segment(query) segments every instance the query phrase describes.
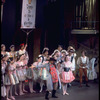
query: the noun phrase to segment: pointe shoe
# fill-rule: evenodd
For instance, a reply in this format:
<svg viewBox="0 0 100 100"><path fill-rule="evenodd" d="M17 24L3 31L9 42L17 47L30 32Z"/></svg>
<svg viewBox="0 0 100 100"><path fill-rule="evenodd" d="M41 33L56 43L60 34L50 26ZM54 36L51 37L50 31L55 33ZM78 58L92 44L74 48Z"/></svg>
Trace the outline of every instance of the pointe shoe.
<svg viewBox="0 0 100 100"><path fill-rule="evenodd" d="M66 92L65 94L68 95L70 94Z"/></svg>

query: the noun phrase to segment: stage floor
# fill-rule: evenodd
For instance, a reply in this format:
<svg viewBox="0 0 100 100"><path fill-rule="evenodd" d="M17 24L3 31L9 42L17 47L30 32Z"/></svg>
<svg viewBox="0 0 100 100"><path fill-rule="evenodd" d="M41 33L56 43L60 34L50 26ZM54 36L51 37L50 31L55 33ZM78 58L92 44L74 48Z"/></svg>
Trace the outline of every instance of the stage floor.
<svg viewBox="0 0 100 100"><path fill-rule="evenodd" d="M90 87L85 87L85 85L84 83L82 88L79 88L79 82L75 81L77 82L73 82L71 87L68 87L68 90L69 96L67 95L63 96L62 94L62 90L57 90L57 94L56 95L60 98L54 99L56 98L51 98L51 93L49 96L50 99L48 100L99 100L99 83L98 82L96 83L90 81L89 83ZM44 98L45 92L41 93L31 93L33 94L29 93L24 94L26 95L20 96L15 96L16 100L46 100ZM1 99L4 100L6 99Z"/></svg>

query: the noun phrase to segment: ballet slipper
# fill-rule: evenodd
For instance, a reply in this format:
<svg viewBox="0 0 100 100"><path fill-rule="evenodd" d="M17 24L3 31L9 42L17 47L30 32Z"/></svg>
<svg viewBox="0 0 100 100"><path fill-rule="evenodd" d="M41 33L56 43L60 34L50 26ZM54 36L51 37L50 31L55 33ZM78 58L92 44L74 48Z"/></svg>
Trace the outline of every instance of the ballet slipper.
<svg viewBox="0 0 100 100"><path fill-rule="evenodd" d="M18 94L19 93L15 92L15 95L18 96Z"/></svg>
<svg viewBox="0 0 100 100"><path fill-rule="evenodd" d="M65 95L65 92L62 94Z"/></svg>
<svg viewBox="0 0 100 100"><path fill-rule="evenodd" d="M24 95L24 93L22 92L20 92L19 95Z"/></svg>
<svg viewBox="0 0 100 100"><path fill-rule="evenodd" d="M30 93L33 93L33 91L30 91Z"/></svg>
<svg viewBox="0 0 100 100"><path fill-rule="evenodd" d="M35 92L37 91L33 90L34 93L37 93Z"/></svg>
<svg viewBox="0 0 100 100"><path fill-rule="evenodd" d="M24 88L23 92L27 93L28 91L27 92Z"/></svg>
<svg viewBox="0 0 100 100"><path fill-rule="evenodd" d="M66 92L65 94L68 95L70 94Z"/></svg>
<svg viewBox="0 0 100 100"><path fill-rule="evenodd" d="M41 90L38 92L42 92L42 88Z"/></svg>
<svg viewBox="0 0 100 100"><path fill-rule="evenodd" d="M9 97L13 100L15 100L15 98L13 96Z"/></svg>
<svg viewBox="0 0 100 100"><path fill-rule="evenodd" d="M6 100L10 100L12 99L6 98Z"/></svg>
<svg viewBox="0 0 100 100"><path fill-rule="evenodd" d="M35 92L32 88L30 91L32 93L36 93L36 90Z"/></svg>

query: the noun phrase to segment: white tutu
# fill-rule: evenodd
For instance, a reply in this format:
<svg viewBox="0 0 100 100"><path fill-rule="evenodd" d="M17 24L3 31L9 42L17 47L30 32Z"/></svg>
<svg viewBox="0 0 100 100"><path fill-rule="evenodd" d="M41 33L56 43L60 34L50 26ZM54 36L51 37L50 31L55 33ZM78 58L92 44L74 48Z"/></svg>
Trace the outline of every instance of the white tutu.
<svg viewBox="0 0 100 100"><path fill-rule="evenodd" d="M4 84L7 85L15 85L15 81L13 76L14 75L10 74L10 78L8 74L6 74L4 80ZM11 81L10 80L11 77ZM12 81L12 83L10 82Z"/></svg>
<svg viewBox="0 0 100 100"><path fill-rule="evenodd" d="M18 70L16 71L18 76L19 81L25 81L26 79L26 78L21 68L20 70Z"/></svg>

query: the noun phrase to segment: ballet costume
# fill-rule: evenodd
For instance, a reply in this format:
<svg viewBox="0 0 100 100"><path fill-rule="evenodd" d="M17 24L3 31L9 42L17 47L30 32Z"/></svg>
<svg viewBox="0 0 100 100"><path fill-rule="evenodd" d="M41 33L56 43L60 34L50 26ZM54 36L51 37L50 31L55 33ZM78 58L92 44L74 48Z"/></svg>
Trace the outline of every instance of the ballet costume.
<svg viewBox="0 0 100 100"><path fill-rule="evenodd" d="M64 65L62 69L62 74L61 79L63 92L63 95L68 94L66 95L70 95L66 92L67 88L67 84L72 82L75 78L73 74L71 69L72 67L72 63L69 61L65 62L64 61Z"/></svg>
<svg viewBox="0 0 100 100"><path fill-rule="evenodd" d="M45 96L45 99L50 99L48 98L49 94L49 91L52 91L52 96L53 98L57 98L57 96L55 96L57 87L58 85L58 76L57 71L54 65L50 63L46 64L43 65L43 64L37 66L37 68L44 68L45 67L46 68L48 72L46 81L47 89Z"/></svg>
<svg viewBox="0 0 100 100"><path fill-rule="evenodd" d="M5 71L6 65L7 65L6 62L2 62L4 63L1 63L1 80L2 78L1 83L1 96L4 97L6 96L6 88L4 84Z"/></svg>
<svg viewBox="0 0 100 100"><path fill-rule="evenodd" d="M30 66L27 70L27 77L29 81L29 88L31 93L35 92L37 92L33 90L33 83L37 81L38 79L39 74L38 76L38 70L35 68L30 68ZM35 66L39 63L37 62L35 62L34 61L33 66Z"/></svg>
<svg viewBox="0 0 100 100"><path fill-rule="evenodd" d="M16 99L12 96L12 88L14 84L15 86L15 80L13 76L14 66L13 68L12 64L9 64L5 75L4 82L4 83L6 87L7 100L12 100L10 99L14 100ZM9 93L10 91L10 97L11 99L8 98Z"/></svg>
<svg viewBox="0 0 100 100"><path fill-rule="evenodd" d="M15 95L18 95L17 90L17 84L19 84L19 81L18 76L16 70L17 72L16 65L18 63L14 62L13 66L14 66L13 76L15 80L15 84L14 87L15 91Z"/></svg>
<svg viewBox="0 0 100 100"><path fill-rule="evenodd" d="M43 85L45 85L45 82L47 78L46 75L47 77L47 72L46 68L40 68L39 71L39 76L41 80L40 85L41 89L40 90L41 93L43 89ZM46 57L44 57L44 59L43 63L46 63ZM41 64L42 64L42 63L41 62Z"/></svg>
<svg viewBox="0 0 100 100"><path fill-rule="evenodd" d="M34 76L34 70L33 72L34 69L29 67L28 69L27 67L27 78L29 82L27 83L29 83L29 87L30 93L36 92L33 90L33 86Z"/></svg>
<svg viewBox="0 0 100 100"><path fill-rule="evenodd" d="M23 61L17 61L16 64L16 68L17 70L16 71L18 76L19 82L19 94L22 95L24 94L22 90L23 86L22 88L22 83L24 82L26 78L24 74L22 69L23 63Z"/></svg>
<svg viewBox="0 0 100 100"><path fill-rule="evenodd" d="M27 59L24 59L23 61L22 70L24 74L25 80L27 80L27 67L28 69L27 65L27 61L28 63ZM24 92L28 93L27 92L25 89L25 82L24 80L22 85L23 85L22 89L23 87L23 92Z"/></svg>

